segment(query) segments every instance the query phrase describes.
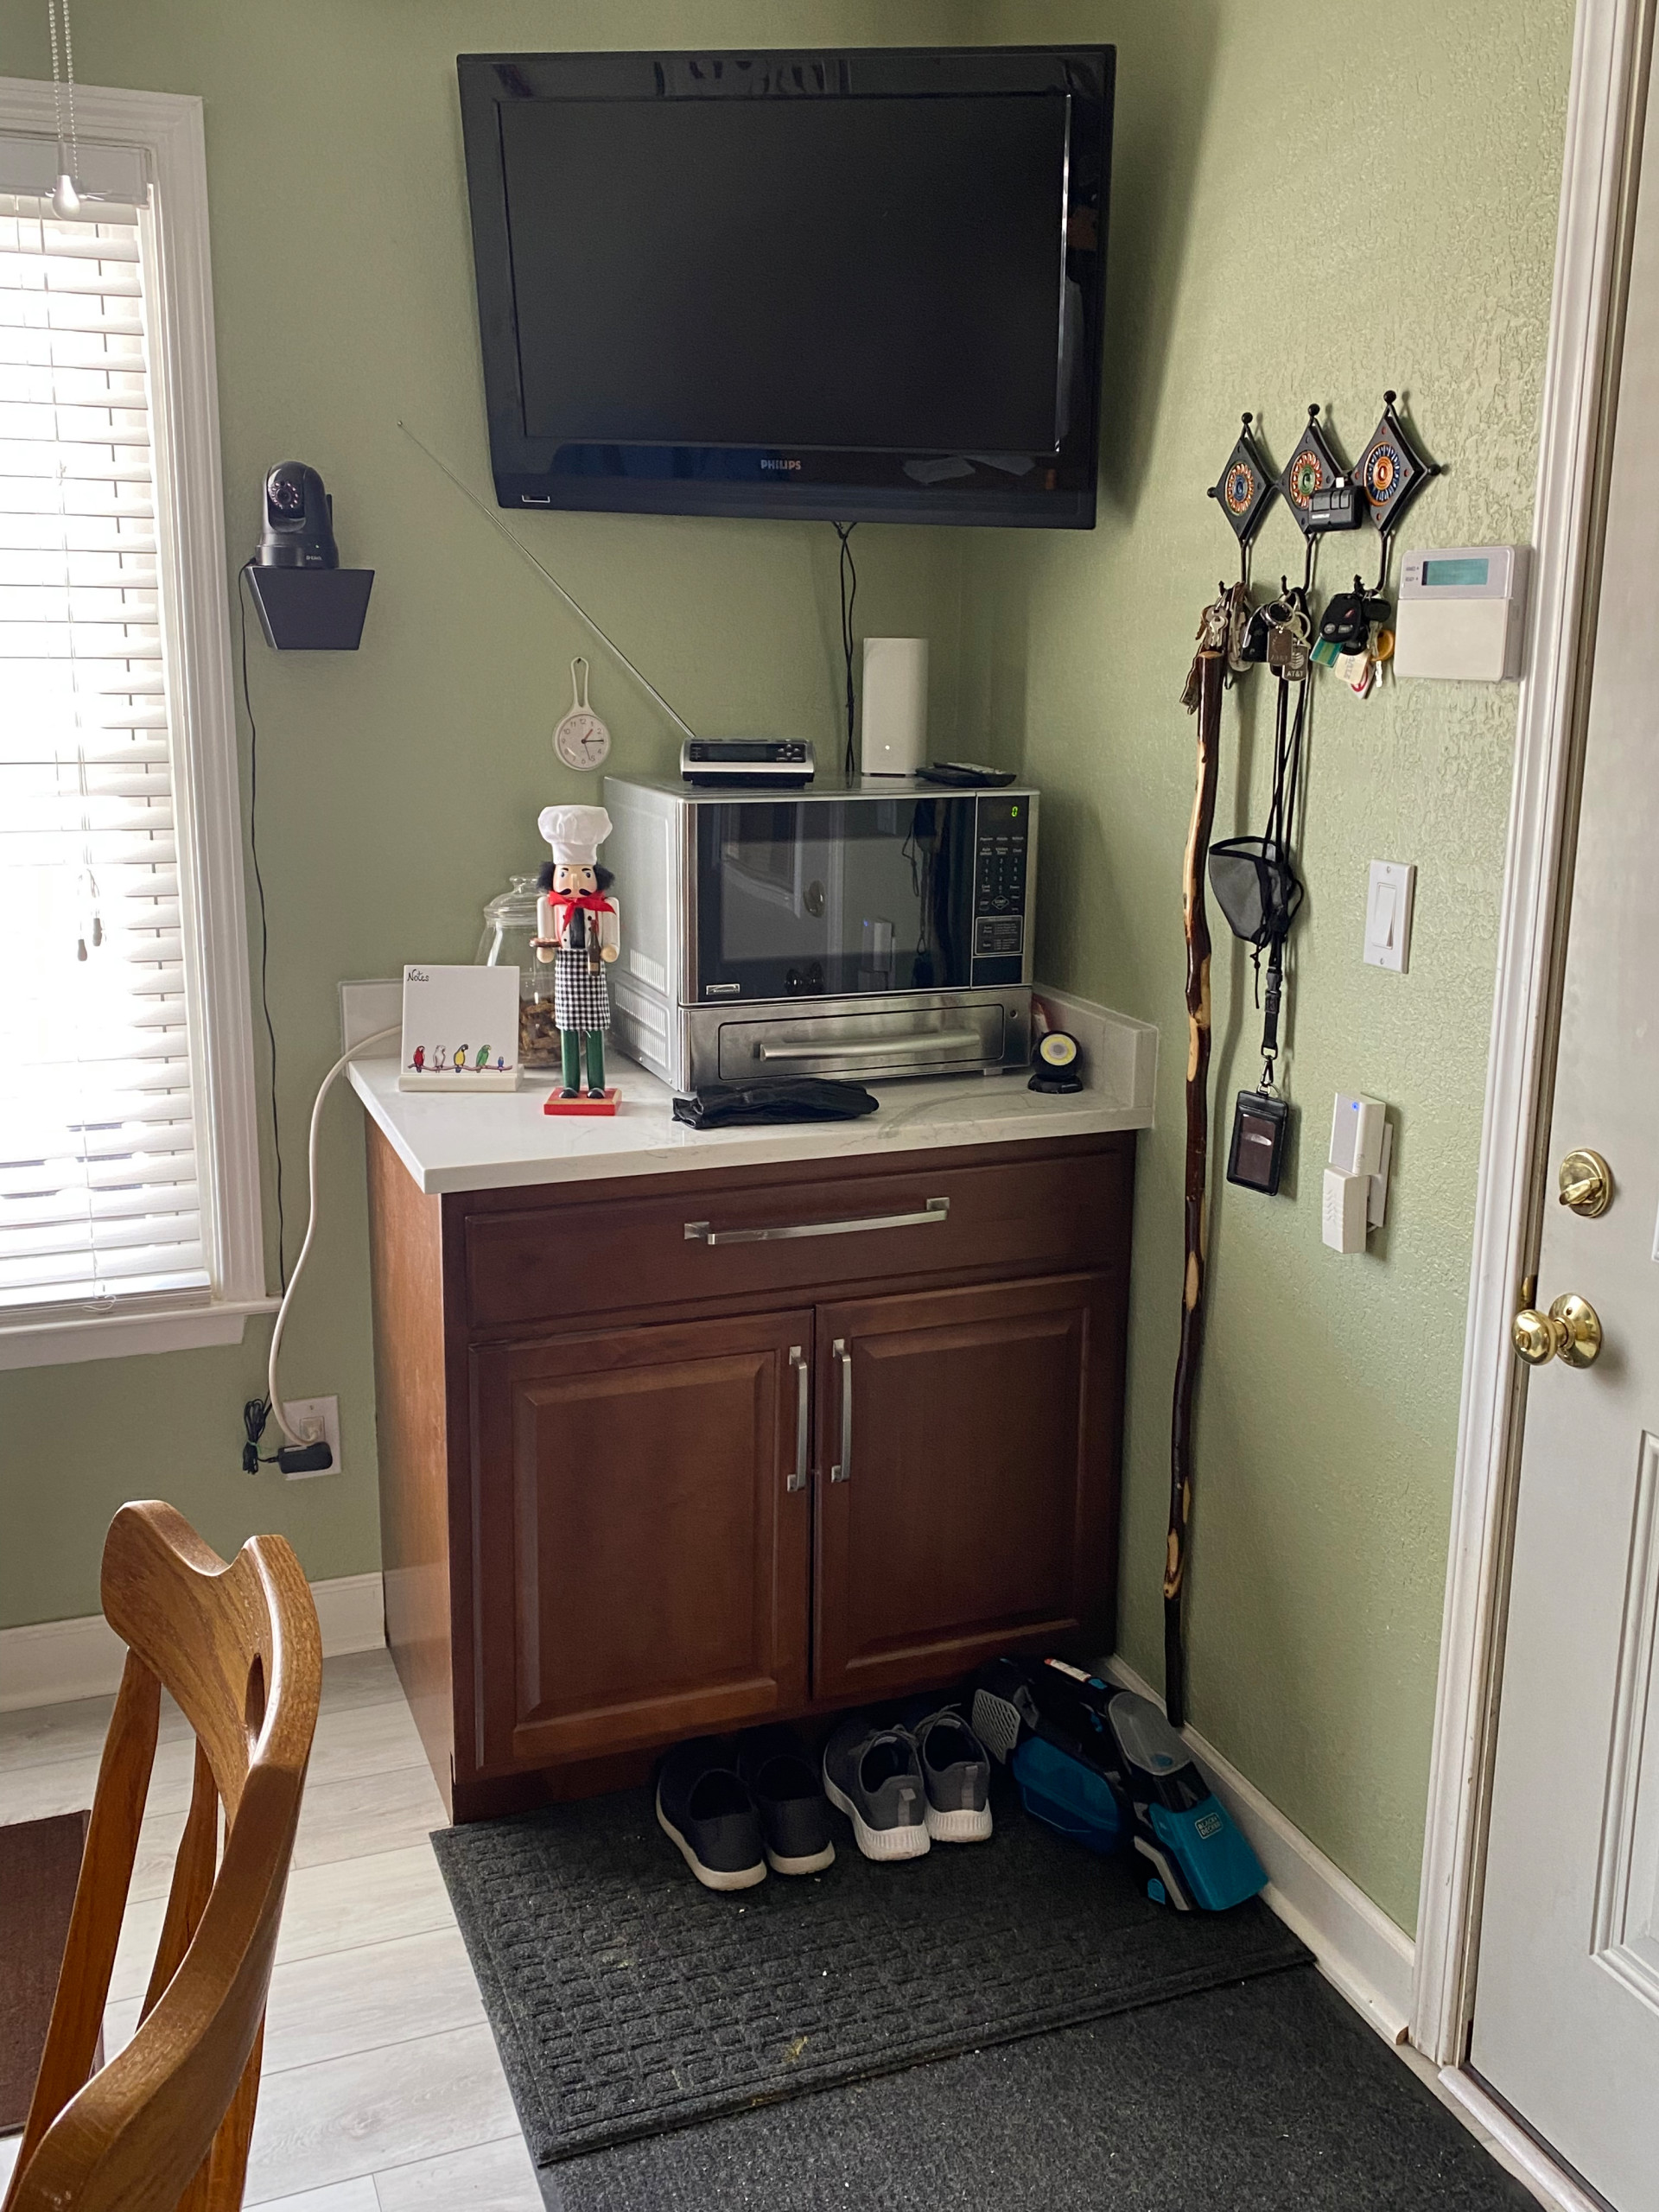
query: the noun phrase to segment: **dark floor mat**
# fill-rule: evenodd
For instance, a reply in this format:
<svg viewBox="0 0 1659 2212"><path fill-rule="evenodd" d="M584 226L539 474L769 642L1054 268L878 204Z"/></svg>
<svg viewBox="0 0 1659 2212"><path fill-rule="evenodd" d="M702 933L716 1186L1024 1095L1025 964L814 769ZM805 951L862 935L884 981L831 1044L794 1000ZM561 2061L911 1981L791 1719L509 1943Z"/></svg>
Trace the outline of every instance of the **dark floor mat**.
<svg viewBox="0 0 1659 2212"><path fill-rule="evenodd" d="M878 1866L860 1857L839 1820L837 1863L825 1873L723 1896L700 1888L655 1824L651 1797L644 1790L441 1833L433 1838L534 2159L542 2164L580 2152L1305 1961L1307 1953L1257 1901L1224 1915L1179 1915L1147 1901L1132 1861L1099 1859L1027 1818L999 1789L995 1835L985 1845L936 1848L919 1861Z"/></svg>
<svg viewBox="0 0 1659 2212"><path fill-rule="evenodd" d="M82 1858L89 1813L81 1811L0 1827L0 2133L21 2128L25 2123L47 2036Z"/></svg>
<svg viewBox="0 0 1659 2212"><path fill-rule="evenodd" d="M1313 1968L1306 1968L1221 1989L569 2161L540 2176L551 2212L928 2212L963 2205L1007 2212L1536 2212L1531 2195L1503 2171Z"/></svg>

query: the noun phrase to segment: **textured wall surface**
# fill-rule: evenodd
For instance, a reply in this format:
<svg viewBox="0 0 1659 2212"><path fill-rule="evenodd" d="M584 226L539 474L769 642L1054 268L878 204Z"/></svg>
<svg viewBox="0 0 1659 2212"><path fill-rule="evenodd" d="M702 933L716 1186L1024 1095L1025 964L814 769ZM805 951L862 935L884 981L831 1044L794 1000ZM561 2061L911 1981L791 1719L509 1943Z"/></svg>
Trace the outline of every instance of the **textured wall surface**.
<svg viewBox="0 0 1659 2212"><path fill-rule="evenodd" d="M1279 466L1318 400L1339 452L1356 459L1392 385L1445 475L1422 494L1403 535L1418 545L1529 538L1572 21L1568 0L1472 0L1452 11L1412 0L1369 25L1275 1L1032 4L979 8L974 27L986 39L1102 38L1119 48L1103 517L1092 537L985 535L969 546L964 597L963 744L1021 764L1045 791L1040 965L1057 980L1163 1027L1158 1130L1143 1143L1138 1185L1120 1648L1158 1681L1171 1386L1179 1317L1185 1069L1179 863L1192 801L1194 726L1178 706L1198 607L1236 568L1231 535L1205 496L1249 407ZM1414 1923L1515 713L1513 688L1403 683L1362 703L1331 677L1315 677L1302 911L1291 950L1285 1086L1299 1116L1293 1174L1275 1201L1216 1184L1189 1606L1191 1707L1195 1724L1406 1928ZM1364 1256L1338 1257L1320 1244L1319 1205L1333 1093L1354 1087L1389 1099L1396 1134L1389 1221ZM1234 1094L1258 1076L1251 968L1211 903L1215 960L1214 1138L1224 1160ZM1262 829L1271 760L1271 684L1260 673L1227 705L1217 836ZM1402 979L1360 962L1368 861L1414 861L1420 869L1410 973ZM1257 579L1300 571L1301 544L1281 502L1257 543ZM1320 556L1325 589L1347 584L1340 539ZM1372 574L1377 541L1365 531L1355 556Z"/></svg>
<svg viewBox="0 0 1659 2212"><path fill-rule="evenodd" d="M254 631L249 654L259 740L260 844L269 897L290 1262L303 1229L305 1124L315 1083L338 1051L337 979L394 974L404 959L470 960L485 899L546 855L534 832L539 807L593 791L554 761L549 737L569 702L569 658L585 649L622 772L671 770L678 734L394 425L401 416L487 496L487 461L454 73L457 52L602 46L936 41L951 35L951 10L932 0L276 0L265 6L202 0L76 0L74 56L82 81L198 94L205 103L230 562L253 550L264 470L288 455L317 465L334 495L343 560L378 570L362 650L356 656L274 656ZM94 1611L103 1528L122 1498L166 1495L223 1549L257 1528L288 1533L314 1578L373 1569L378 1548L360 1112L344 1095L331 1101L322 1165L327 1211L284 1351L284 1390L341 1398L343 1476L293 1484L239 1473L242 1401L262 1393L269 1324L251 1323L242 1347L0 1374L0 1626ZM518 518L518 528L694 725L715 734L777 728L810 735L832 753L840 671L834 538L829 526L574 515ZM949 727L960 554L953 533L867 528L859 534L861 624L936 639L938 725ZM0 0L0 73L49 78L44 6L36 0ZM267 1223L276 1282L267 1115Z"/></svg>

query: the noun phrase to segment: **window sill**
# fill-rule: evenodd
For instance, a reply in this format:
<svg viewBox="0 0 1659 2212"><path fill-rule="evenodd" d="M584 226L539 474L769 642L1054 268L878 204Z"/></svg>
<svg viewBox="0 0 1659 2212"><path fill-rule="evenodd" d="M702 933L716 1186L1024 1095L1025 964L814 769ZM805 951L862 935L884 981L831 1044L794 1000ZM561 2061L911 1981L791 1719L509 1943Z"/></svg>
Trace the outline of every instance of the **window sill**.
<svg viewBox="0 0 1659 2212"><path fill-rule="evenodd" d="M35 1320L11 1326L0 1322L0 1371L240 1343L247 1317L276 1313L279 1300L266 1298L200 1305L173 1310L123 1313L57 1320Z"/></svg>

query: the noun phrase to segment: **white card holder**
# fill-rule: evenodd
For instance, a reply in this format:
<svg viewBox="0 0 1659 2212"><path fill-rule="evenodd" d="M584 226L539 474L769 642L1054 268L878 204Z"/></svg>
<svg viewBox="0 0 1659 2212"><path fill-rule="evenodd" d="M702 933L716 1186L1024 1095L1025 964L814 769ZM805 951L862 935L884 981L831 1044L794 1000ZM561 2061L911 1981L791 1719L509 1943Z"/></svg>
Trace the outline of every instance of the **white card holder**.
<svg viewBox="0 0 1659 2212"><path fill-rule="evenodd" d="M414 964L403 970L402 1050L398 1086L401 1091L498 1092L516 1090L518 1081L519 974L517 967Z"/></svg>

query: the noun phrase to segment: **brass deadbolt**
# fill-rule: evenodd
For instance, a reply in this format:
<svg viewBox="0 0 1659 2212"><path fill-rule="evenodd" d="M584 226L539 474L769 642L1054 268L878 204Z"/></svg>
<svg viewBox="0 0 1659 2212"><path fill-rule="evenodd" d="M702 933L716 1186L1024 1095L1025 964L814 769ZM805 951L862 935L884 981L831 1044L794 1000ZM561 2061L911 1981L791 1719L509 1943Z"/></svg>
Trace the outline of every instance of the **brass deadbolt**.
<svg viewBox="0 0 1659 2212"><path fill-rule="evenodd" d="M1512 1341L1518 1356L1529 1365L1541 1366L1558 1356L1567 1366L1581 1369L1592 1365L1602 1350L1603 1334L1599 1315L1588 1301L1572 1293L1556 1299L1547 1314L1528 1306L1516 1313L1512 1325Z"/></svg>
<svg viewBox="0 0 1659 2212"><path fill-rule="evenodd" d="M1562 1160L1558 1173L1560 1203L1582 1217L1594 1218L1606 1212L1614 1195L1612 1174L1605 1159L1592 1149L1574 1149Z"/></svg>

